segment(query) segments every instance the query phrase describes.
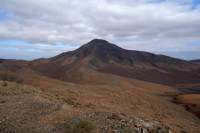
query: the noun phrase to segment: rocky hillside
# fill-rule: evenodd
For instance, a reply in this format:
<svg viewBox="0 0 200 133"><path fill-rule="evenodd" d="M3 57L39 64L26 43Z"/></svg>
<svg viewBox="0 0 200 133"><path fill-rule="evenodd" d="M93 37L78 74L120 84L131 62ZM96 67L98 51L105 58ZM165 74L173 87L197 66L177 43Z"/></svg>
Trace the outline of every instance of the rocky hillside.
<svg viewBox="0 0 200 133"><path fill-rule="evenodd" d="M0 63L0 87L0 132L7 133L13 132L16 133L25 133L29 130L29 133L80 133L88 133L92 132L99 133L105 132L122 133L136 132L141 133L199 133L200 125L200 119L193 114L183 106L176 104L178 103L182 104L188 101L191 101L190 97L175 97L180 93L175 89L165 85L157 84L155 82L173 85L185 83L190 86L194 83L199 83L199 65L191 62L160 55L140 51L126 50L104 40L92 40L92 41L71 52L66 52L52 58L44 59L39 59L32 61L6 60ZM197 104L190 103L189 106L196 107Z"/></svg>
<svg viewBox="0 0 200 133"><path fill-rule="evenodd" d="M181 83L193 83L200 82L200 65L195 64L195 63L170 57L162 55L158 55L146 52L130 50L126 50L104 40L95 39L86 44L82 46L76 50L64 53L61 54L52 58L36 60L31 62L31 67L35 70L47 76L62 80L69 81L79 82L80 81L87 80L89 76L90 78L92 73L97 72L109 73L112 74L141 80L164 84L173 85Z"/></svg>

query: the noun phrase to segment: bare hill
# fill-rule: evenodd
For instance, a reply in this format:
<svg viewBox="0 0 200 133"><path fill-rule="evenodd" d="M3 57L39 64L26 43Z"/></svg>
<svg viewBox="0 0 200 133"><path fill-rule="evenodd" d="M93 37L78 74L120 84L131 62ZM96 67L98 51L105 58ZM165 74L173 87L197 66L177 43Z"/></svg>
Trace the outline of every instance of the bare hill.
<svg viewBox="0 0 200 133"><path fill-rule="evenodd" d="M182 83L193 83L200 82L200 75L199 71L200 69L200 65L191 62L170 57L162 55L158 55L146 52L130 50L123 49L115 45L104 40L95 39L84 45L79 48L79 49L61 54L52 58L32 61L31 65L33 69L47 76L66 81L73 81L80 82L89 78L92 73L97 71L99 72L108 73L121 76L147 81L171 85L174 85Z"/></svg>

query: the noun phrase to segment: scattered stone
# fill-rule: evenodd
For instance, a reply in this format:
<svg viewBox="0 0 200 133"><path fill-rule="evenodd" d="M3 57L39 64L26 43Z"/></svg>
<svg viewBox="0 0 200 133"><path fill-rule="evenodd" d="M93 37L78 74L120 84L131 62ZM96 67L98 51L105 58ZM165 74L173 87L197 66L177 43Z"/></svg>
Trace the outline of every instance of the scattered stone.
<svg viewBox="0 0 200 133"><path fill-rule="evenodd" d="M170 129L171 128L165 127L161 127L157 128L157 129L152 131L152 133L172 133Z"/></svg>
<svg viewBox="0 0 200 133"><path fill-rule="evenodd" d="M171 133L171 132L170 128L166 127L165 127L160 123L156 121L154 121L144 120L143 118L133 117L129 117L124 115L120 115L107 112L94 112L90 113L86 113L81 116L82 117L85 119L87 119L94 122L96 125L96 127L100 133L109 133L107 132L116 133Z"/></svg>

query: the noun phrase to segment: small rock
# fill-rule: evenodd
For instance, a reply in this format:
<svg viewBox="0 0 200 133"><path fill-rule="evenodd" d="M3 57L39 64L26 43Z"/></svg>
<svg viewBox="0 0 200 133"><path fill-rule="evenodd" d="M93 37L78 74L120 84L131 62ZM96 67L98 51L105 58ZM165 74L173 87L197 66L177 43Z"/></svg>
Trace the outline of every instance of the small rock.
<svg viewBox="0 0 200 133"><path fill-rule="evenodd" d="M144 128L142 128L141 131L141 133L148 133L148 130Z"/></svg>
<svg viewBox="0 0 200 133"><path fill-rule="evenodd" d="M154 126L155 125L151 122L143 122L142 125L144 128L151 130L153 130Z"/></svg>
<svg viewBox="0 0 200 133"><path fill-rule="evenodd" d="M155 129L157 130L152 133L172 133L170 129L165 127L161 128Z"/></svg>

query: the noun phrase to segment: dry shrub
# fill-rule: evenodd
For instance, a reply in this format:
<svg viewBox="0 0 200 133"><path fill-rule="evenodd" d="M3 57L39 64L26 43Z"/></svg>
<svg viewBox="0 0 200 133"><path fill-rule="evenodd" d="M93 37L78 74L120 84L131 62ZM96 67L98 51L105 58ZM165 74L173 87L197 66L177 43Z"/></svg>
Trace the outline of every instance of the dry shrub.
<svg viewBox="0 0 200 133"><path fill-rule="evenodd" d="M67 122L65 125L66 128L68 133L94 133L95 127L96 126L92 123L88 121L84 120L80 120L79 122L75 123L71 122Z"/></svg>
<svg viewBox="0 0 200 133"><path fill-rule="evenodd" d="M19 77L19 76L14 73L10 72L0 72L0 80L5 81L15 82L20 84L23 83L23 79Z"/></svg>
<svg viewBox="0 0 200 133"><path fill-rule="evenodd" d="M5 81L3 81L2 84L2 86L6 87L7 86L7 82Z"/></svg>
<svg viewBox="0 0 200 133"><path fill-rule="evenodd" d="M73 133L92 133L95 128L93 124L93 123L86 121L80 121L80 123L76 125L73 131L75 132Z"/></svg>

